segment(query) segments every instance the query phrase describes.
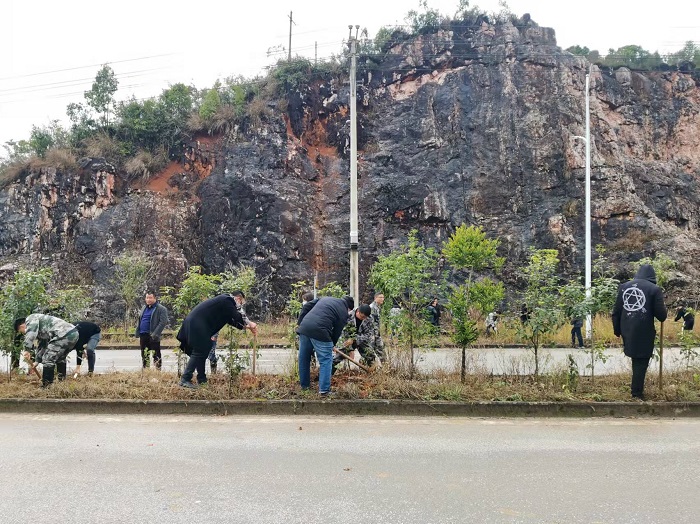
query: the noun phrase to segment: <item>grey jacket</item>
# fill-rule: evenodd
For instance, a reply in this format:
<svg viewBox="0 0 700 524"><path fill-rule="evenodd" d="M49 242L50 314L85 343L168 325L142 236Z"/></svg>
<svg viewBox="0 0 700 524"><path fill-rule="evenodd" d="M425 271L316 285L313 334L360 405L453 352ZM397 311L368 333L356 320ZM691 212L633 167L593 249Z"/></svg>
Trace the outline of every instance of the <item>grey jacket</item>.
<svg viewBox="0 0 700 524"><path fill-rule="evenodd" d="M156 302L154 311L152 313L150 321L150 336L156 338L160 338L163 330L166 326L169 320L167 308L164 307L160 302ZM139 337L140 333L139 330L141 319L147 306L144 305L139 314L134 336Z"/></svg>

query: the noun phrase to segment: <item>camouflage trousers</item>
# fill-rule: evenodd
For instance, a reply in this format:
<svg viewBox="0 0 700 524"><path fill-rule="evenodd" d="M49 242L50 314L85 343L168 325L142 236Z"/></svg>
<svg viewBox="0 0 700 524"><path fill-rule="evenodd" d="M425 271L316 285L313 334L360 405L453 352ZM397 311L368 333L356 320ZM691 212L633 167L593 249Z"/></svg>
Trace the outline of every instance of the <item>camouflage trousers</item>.
<svg viewBox="0 0 700 524"><path fill-rule="evenodd" d="M64 362L68 353L73 350L78 340L79 336L78 330L74 329L67 333L64 337L50 340L46 345L40 345L36 352L36 362L41 363L46 367L52 367L60 362Z"/></svg>

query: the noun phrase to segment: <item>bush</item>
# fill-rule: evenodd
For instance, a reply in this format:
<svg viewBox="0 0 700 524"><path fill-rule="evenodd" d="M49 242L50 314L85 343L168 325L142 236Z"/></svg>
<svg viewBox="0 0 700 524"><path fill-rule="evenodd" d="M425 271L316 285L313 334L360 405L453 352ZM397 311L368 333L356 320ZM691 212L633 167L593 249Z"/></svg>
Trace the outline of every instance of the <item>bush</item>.
<svg viewBox="0 0 700 524"><path fill-rule="evenodd" d="M124 166L126 171L130 178L139 178L147 179L165 168L169 160L166 151L162 149L155 154L144 150L139 151L137 155L127 161Z"/></svg>

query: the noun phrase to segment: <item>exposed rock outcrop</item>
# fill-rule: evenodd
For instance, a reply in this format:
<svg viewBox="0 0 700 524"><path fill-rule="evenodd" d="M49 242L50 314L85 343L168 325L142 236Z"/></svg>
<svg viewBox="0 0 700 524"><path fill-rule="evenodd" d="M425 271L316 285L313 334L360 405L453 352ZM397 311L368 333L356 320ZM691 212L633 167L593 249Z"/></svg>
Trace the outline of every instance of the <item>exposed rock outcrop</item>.
<svg viewBox="0 0 700 524"><path fill-rule="evenodd" d="M579 274L583 269L585 145L575 137L584 135L584 75L591 76L591 153L593 242L608 246L619 276L626 276L627 263L662 250L680 263L672 283L683 292L696 292L700 190L700 89L690 74L674 71L647 72L601 70L557 47L553 31L524 18L518 23L459 27L394 45L379 64L365 66L358 96L361 283L375 258L400 244L414 228L426 244L439 246L460 223L476 224L502 240L506 281L517 287L516 269L524 262L529 246L556 248L561 254L563 275ZM57 262L70 255L101 287L104 310L108 313L109 282L113 257L126 249L141 247L160 260L159 283L173 283L188 264L198 263L219 272L230 262L252 263L268 285L261 298L274 312L280 309L291 282L319 275L321 281L348 280L349 147L348 88L342 79L329 79L290 93L287 108L222 145L219 158L205 178L180 173L169 178L169 191L133 190L107 162L93 161L74 174L43 169L0 191L0 265L17 257Z"/></svg>

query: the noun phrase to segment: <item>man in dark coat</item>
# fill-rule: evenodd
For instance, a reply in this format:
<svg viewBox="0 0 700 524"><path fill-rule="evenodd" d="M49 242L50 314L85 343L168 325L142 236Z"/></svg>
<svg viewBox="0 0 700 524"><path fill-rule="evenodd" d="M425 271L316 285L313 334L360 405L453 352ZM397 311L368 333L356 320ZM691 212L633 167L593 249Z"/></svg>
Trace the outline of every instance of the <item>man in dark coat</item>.
<svg viewBox="0 0 700 524"><path fill-rule="evenodd" d="M200 303L187 315L176 337L180 344L181 349L190 357L179 384L181 387L194 388L198 387L191 382L196 369L198 384L206 383L205 364L212 346L212 336L218 332L227 324L231 325L241 330L246 329L246 324L233 296L227 294L223 294Z"/></svg>
<svg viewBox="0 0 700 524"><path fill-rule="evenodd" d="M685 305L681 305L677 312L674 322L676 322L683 318L684 323L683 326L683 331L692 331L694 327L694 315L692 310L688 308L687 309Z"/></svg>
<svg viewBox="0 0 700 524"><path fill-rule="evenodd" d="M652 356L656 332L654 324L654 317L662 323L667 317L667 309L664 302L663 291L656 284L656 277L654 267L645 264L640 267L634 279L620 286L612 315L613 328L616 336L622 336L625 354L632 359L632 372L631 393L634 398L644 399L644 381L649 362Z"/></svg>
<svg viewBox="0 0 700 524"><path fill-rule="evenodd" d="M320 367L319 378L319 393L325 396L330 392L333 356L333 349L348 321L348 317L354 306L353 297L347 296L342 299L331 297L324 297L305 305L312 304L310 308L305 308L300 316L297 332L300 336L299 359L299 372L300 384L303 389L308 389L310 385L310 365L311 353L315 351Z"/></svg>

